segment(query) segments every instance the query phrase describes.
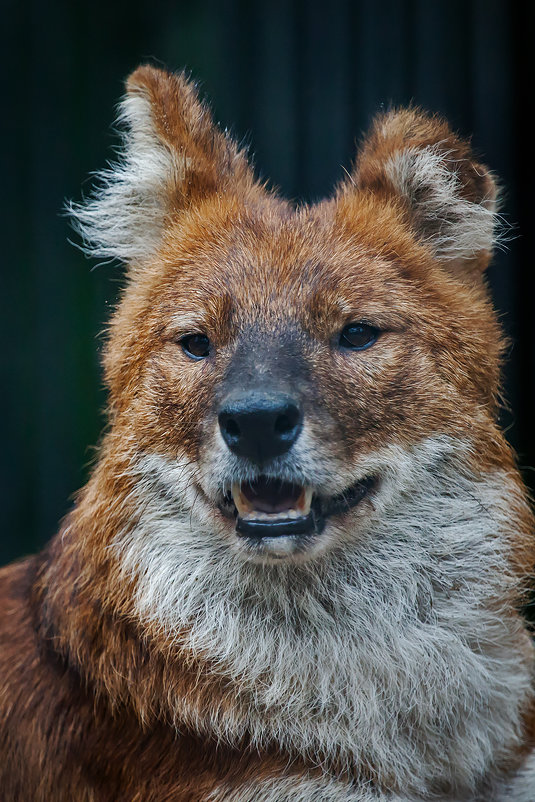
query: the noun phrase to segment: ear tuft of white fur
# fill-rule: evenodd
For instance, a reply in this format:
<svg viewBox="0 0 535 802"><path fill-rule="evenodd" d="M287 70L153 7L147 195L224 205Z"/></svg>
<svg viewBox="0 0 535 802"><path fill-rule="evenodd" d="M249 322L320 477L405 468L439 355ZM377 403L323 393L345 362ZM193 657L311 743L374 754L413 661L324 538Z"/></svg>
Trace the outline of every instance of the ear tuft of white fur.
<svg viewBox="0 0 535 802"><path fill-rule="evenodd" d="M461 180L457 172L448 161L448 155L438 146L432 146L407 148L396 152L387 159L384 172L396 190L409 204L416 229L420 237L433 251L437 258L447 260L471 259L482 251L491 251L500 241L497 226L496 200L493 179L488 175L490 191L488 196L476 203L463 196Z"/></svg>
<svg viewBox="0 0 535 802"><path fill-rule="evenodd" d="M67 207L74 228L82 238L82 248L87 255L108 259L118 259L124 262L138 262L150 257L159 245L168 208L171 186L177 182L184 171L171 151L158 136L154 125L149 98L142 93L137 92L127 96L121 103L118 121L123 130L123 153L120 160L97 174L98 185L91 195L80 203L69 203Z"/></svg>

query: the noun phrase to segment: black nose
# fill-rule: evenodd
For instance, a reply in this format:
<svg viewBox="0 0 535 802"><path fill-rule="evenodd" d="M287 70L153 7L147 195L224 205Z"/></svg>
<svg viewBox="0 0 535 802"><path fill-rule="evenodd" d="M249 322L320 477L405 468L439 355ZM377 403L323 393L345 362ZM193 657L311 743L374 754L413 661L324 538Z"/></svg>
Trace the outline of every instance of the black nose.
<svg viewBox="0 0 535 802"><path fill-rule="evenodd" d="M222 436L229 448L236 454L248 458L259 465L287 452L298 438L302 425L302 413L295 400L285 395L250 393L227 400L221 409L218 418Z"/></svg>

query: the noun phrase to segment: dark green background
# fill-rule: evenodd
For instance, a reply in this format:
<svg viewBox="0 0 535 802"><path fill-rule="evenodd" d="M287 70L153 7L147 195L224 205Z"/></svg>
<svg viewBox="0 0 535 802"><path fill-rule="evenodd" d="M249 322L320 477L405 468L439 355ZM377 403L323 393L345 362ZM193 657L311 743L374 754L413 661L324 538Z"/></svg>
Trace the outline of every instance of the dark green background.
<svg viewBox="0 0 535 802"><path fill-rule="evenodd" d="M495 300L514 343L507 375L507 393L513 410L504 419L523 465L534 465L534 315L532 139L529 123L533 92L534 5L484 0L437 2L429 0L333 0L329 2L216 0L193 2L53 2L3 0L0 31L3 75L1 141L2 262L1 288L2 366L1 513L0 562L34 550L53 534L76 489L84 483L103 421L99 365L100 337L123 276L119 265L95 266L67 242L70 228L60 213L65 198L78 198L90 172L103 167L117 141L110 126L125 77L140 61L153 60L174 69L189 68L213 103L216 118L252 145L260 173L273 179L287 195L312 200L328 193L352 158L355 140L367 126L372 115L385 104L415 102L446 115L463 134L473 133L473 143L506 186L504 211L519 235L489 272Z"/></svg>

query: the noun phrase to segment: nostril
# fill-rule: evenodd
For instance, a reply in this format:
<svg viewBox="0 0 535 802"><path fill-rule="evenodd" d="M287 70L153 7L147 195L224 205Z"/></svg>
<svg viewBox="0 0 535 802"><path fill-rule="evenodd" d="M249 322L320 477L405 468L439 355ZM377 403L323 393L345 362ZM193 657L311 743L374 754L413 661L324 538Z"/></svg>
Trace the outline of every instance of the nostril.
<svg viewBox="0 0 535 802"><path fill-rule="evenodd" d="M276 433L282 435L290 433L295 427L296 421L289 415L284 414L277 417L274 428Z"/></svg>
<svg viewBox="0 0 535 802"><path fill-rule="evenodd" d="M300 412L298 407L288 403L277 415L273 425L275 434L281 437L294 436L295 432L300 420Z"/></svg>
<svg viewBox="0 0 535 802"><path fill-rule="evenodd" d="M232 437L239 437L241 432L238 425L234 419L230 418L225 422L224 426L226 434Z"/></svg>

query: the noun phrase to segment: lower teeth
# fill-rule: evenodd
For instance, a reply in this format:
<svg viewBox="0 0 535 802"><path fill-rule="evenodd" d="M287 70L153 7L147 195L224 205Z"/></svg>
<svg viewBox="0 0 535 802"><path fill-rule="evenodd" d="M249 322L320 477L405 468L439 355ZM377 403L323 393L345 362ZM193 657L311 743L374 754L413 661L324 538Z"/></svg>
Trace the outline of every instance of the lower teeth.
<svg viewBox="0 0 535 802"><path fill-rule="evenodd" d="M293 509L275 513L268 513L261 511L253 511L241 516L243 520L257 520L272 521L294 519L304 517L304 512Z"/></svg>

